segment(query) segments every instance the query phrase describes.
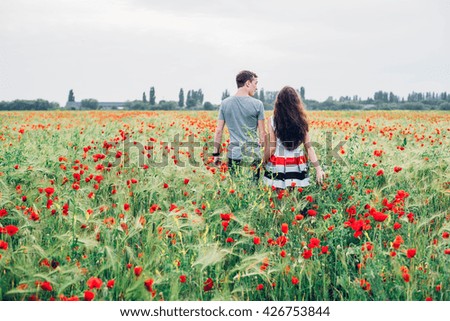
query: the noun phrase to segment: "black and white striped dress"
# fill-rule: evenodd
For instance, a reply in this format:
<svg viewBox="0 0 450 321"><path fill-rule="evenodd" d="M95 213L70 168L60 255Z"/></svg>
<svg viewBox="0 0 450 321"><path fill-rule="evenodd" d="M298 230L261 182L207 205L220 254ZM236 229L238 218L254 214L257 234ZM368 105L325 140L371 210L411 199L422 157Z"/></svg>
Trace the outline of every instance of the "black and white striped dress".
<svg viewBox="0 0 450 321"><path fill-rule="evenodd" d="M265 167L265 171L263 181L266 185L277 188L284 189L288 187L303 187L309 185L309 180L307 159L304 154L303 144L291 151L284 147L278 137L277 139L275 152L271 157ZM270 122L272 128L275 128L273 116Z"/></svg>

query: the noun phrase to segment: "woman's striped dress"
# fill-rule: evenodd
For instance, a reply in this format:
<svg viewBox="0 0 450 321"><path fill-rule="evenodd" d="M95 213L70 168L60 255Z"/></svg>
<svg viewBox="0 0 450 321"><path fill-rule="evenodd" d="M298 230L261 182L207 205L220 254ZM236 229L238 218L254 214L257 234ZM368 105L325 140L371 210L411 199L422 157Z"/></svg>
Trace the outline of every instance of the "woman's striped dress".
<svg viewBox="0 0 450 321"><path fill-rule="evenodd" d="M285 189L292 186L303 187L309 185L309 180L307 159L304 154L303 144L302 144L294 150L288 151L277 137L275 153L271 157L266 165L263 180L266 185L277 188ZM271 125L275 129L273 117L271 117Z"/></svg>

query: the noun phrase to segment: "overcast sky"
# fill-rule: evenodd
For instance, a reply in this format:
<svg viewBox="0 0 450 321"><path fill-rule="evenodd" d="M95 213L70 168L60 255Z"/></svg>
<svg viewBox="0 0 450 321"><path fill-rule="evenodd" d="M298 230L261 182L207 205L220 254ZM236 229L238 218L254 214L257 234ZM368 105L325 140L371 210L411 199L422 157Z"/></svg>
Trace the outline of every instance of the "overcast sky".
<svg viewBox="0 0 450 321"><path fill-rule="evenodd" d="M202 89L206 100L219 104L223 90L235 91L235 75L242 69L252 70L259 75L259 89L278 90L285 85L305 86L307 98L321 101L330 96L334 97L359 95L365 99L378 90L391 91L403 97L412 91L450 91L450 0L308 0L246 1L224 0L207 1L90 0L0 0L0 100L29 99L41 98L65 104L70 89L74 90L77 101L87 98L95 98L101 101L121 101L141 99L144 91L148 94L150 86L155 86L157 100L178 100L179 89Z"/></svg>

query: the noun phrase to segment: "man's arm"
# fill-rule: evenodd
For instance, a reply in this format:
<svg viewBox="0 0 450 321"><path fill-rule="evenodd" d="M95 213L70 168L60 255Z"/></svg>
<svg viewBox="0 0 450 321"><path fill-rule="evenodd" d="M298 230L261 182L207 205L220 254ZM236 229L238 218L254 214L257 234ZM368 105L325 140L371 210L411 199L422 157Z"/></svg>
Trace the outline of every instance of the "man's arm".
<svg viewBox="0 0 450 321"><path fill-rule="evenodd" d="M222 138L225 122L226 121L218 119L220 120L217 120L217 125L214 137L214 142L213 155L217 155L218 156L214 156L214 163L218 162L220 158L220 154Z"/></svg>
<svg viewBox="0 0 450 321"><path fill-rule="evenodd" d="M276 139L275 134L270 122L269 122L268 126L269 128L269 132L266 136L264 147L264 163L266 163L274 153L276 148Z"/></svg>
<svg viewBox="0 0 450 321"><path fill-rule="evenodd" d="M262 120L258 120L258 127L259 140L260 146L265 146L265 143L267 139L266 134L265 121L263 118Z"/></svg>

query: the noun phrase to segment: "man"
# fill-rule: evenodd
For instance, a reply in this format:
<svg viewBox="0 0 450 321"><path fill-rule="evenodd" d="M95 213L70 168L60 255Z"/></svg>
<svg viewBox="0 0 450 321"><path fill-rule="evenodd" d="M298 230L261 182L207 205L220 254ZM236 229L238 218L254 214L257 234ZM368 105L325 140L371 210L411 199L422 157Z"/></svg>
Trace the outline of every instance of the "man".
<svg viewBox="0 0 450 321"><path fill-rule="evenodd" d="M241 164L246 158L250 158L251 165L256 168L255 179L259 179L261 157L260 146L263 146L266 135L264 119L264 107L262 101L252 98L257 90L258 79L256 74L250 71L244 71L240 72L236 77L236 81L238 89L235 95L227 98L221 103L214 139L214 164L218 163L220 159L220 150L224 125L227 124L230 136L230 142L228 148L228 168L233 175L235 168ZM258 133L259 135L259 145L258 142Z"/></svg>

